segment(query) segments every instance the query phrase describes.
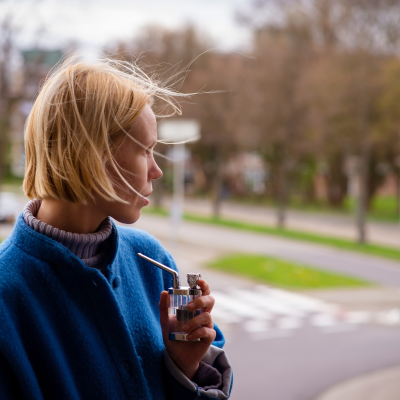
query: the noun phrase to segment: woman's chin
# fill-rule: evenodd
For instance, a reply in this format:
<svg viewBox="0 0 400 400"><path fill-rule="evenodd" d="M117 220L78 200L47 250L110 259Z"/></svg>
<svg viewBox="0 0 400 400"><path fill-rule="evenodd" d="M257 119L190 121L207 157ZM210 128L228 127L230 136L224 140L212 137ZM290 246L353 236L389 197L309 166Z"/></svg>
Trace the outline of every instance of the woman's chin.
<svg viewBox="0 0 400 400"><path fill-rule="evenodd" d="M136 222L139 218L141 214L141 210L140 209L136 209L134 210L130 210L130 212L123 213L119 212L114 214L115 215L111 215L112 218L120 223L125 224L132 224Z"/></svg>

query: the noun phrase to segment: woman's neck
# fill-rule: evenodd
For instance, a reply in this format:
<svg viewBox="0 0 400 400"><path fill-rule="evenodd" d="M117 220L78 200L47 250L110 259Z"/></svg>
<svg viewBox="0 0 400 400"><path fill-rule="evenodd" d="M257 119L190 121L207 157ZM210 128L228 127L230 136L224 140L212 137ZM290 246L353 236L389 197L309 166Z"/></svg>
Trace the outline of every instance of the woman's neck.
<svg viewBox="0 0 400 400"><path fill-rule="evenodd" d="M63 231L81 234L94 233L107 215L103 215L100 210L92 204L85 205L52 199L43 199L36 218L45 223L53 227Z"/></svg>

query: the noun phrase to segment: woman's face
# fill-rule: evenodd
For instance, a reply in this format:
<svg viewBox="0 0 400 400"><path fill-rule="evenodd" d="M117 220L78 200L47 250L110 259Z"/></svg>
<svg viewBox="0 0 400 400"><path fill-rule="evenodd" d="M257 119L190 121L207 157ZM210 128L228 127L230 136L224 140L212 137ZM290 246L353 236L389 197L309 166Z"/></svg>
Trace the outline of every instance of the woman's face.
<svg viewBox="0 0 400 400"><path fill-rule="evenodd" d="M138 143L126 136L115 155L115 159L122 174L128 183L139 193L145 197L149 196L152 191L152 180L162 177L162 172L156 163L153 156L153 151L157 138L157 127L155 115L147 104L141 113L131 126L128 132ZM97 203L101 208L106 207L105 213L121 223L130 224L136 222L140 216L140 212L141 208L149 204L149 200L138 195L128 188L121 179L114 171L109 170L116 183L115 189L119 197L129 202L129 204L125 204L118 202L108 202L99 199Z"/></svg>

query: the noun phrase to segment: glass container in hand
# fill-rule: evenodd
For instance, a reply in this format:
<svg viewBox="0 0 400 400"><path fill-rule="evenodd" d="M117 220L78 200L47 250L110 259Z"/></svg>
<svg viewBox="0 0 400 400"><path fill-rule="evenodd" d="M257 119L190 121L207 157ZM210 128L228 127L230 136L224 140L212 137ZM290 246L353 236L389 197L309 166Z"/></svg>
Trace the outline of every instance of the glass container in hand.
<svg viewBox="0 0 400 400"><path fill-rule="evenodd" d="M180 287L179 289L171 288L169 290L170 299L168 312L169 312L169 340L187 341L186 334L183 330L183 326L193 318L201 313L201 310L189 311L187 308L187 304L203 294L197 284L201 275L196 273L189 273L187 276L189 287Z"/></svg>
<svg viewBox="0 0 400 400"><path fill-rule="evenodd" d="M189 311L187 308L187 304L203 294L198 285L198 281L202 275L198 273L191 273L187 274L188 287L181 287L178 273L174 270L138 252L139 256L160 268L170 273L173 277L173 287L168 289L169 295L169 306L168 310L169 322L169 339L176 341L187 341L187 333L183 331L183 326L193 318L201 313L201 310ZM196 339L198 342L200 339Z"/></svg>

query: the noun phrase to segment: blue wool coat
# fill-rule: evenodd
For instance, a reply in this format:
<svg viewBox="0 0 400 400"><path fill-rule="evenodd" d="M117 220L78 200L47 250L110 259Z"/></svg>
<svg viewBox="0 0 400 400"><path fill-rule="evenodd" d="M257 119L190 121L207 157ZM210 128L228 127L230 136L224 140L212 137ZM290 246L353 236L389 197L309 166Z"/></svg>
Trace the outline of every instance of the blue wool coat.
<svg viewBox="0 0 400 400"><path fill-rule="evenodd" d="M114 226L111 238L113 257L103 275L99 270L88 267L61 244L33 230L26 225L21 214L18 218L13 233L0 246L0 399L18 398L31 399L165 399L165 392L162 353L164 348L159 321L158 303L161 291L173 286L171 275L153 266L136 255L139 251L176 270L176 265L169 254L158 241L145 232L135 229ZM216 326L217 336L214 345L222 347L225 342L221 333ZM179 383L174 382L171 390L179 390Z"/></svg>

